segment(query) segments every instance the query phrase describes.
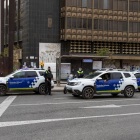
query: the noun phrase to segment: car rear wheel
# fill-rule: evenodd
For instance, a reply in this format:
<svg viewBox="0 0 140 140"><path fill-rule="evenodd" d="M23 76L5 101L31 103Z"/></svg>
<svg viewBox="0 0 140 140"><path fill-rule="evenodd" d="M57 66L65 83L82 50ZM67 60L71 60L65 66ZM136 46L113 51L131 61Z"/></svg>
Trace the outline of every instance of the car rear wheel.
<svg viewBox="0 0 140 140"><path fill-rule="evenodd" d="M118 93L111 93L112 96L117 97L118 95Z"/></svg>
<svg viewBox="0 0 140 140"><path fill-rule="evenodd" d="M127 98L132 98L134 95L134 88L131 86L127 86L124 91L124 96Z"/></svg>
<svg viewBox="0 0 140 140"><path fill-rule="evenodd" d="M45 84L41 84L39 87L39 93L41 94L45 94Z"/></svg>
<svg viewBox="0 0 140 140"><path fill-rule="evenodd" d="M7 91L5 86L4 85L0 85L0 96L2 96L6 95L6 93Z"/></svg>
<svg viewBox="0 0 140 140"><path fill-rule="evenodd" d="M82 93L83 98L88 99L92 99L94 95L94 89L90 87L86 87L83 91L83 95Z"/></svg>

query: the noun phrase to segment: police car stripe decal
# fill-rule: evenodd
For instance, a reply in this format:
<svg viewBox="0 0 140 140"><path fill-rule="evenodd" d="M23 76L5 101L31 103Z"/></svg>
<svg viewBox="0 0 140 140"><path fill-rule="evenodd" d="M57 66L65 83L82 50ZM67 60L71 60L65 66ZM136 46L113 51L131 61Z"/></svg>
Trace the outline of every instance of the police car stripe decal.
<svg viewBox="0 0 140 140"><path fill-rule="evenodd" d="M8 90L17 90L30 89L36 89L34 88L11 88Z"/></svg>
<svg viewBox="0 0 140 140"><path fill-rule="evenodd" d="M104 92L104 93L107 92L121 92L121 90L112 90L108 91L96 91L97 93Z"/></svg>

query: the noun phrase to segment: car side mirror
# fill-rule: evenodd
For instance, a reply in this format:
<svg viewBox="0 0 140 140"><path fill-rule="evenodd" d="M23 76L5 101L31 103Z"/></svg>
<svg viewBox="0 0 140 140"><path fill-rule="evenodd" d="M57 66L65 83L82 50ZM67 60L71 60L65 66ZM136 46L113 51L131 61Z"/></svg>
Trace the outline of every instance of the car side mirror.
<svg viewBox="0 0 140 140"><path fill-rule="evenodd" d="M98 76L97 81L102 80L102 79L103 78L99 77Z"/></svg>
<svg viewBox="0 0 140 140"><path fill-rule="evenodd" d="M8 78L12 79L15 77L13 76L11 76Z"/></svg>

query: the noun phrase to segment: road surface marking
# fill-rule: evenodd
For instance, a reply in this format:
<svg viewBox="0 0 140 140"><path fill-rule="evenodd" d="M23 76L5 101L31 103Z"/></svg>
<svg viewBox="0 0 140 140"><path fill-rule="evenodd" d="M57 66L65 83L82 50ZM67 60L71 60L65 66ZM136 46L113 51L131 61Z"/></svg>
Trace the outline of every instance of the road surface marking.
<svg viewBox="0 0 140 140"><path fill-rule="evenodd" d="M112 105L108 105L96 106L84 107L79 107L82 108L88 109L97 108L117 108L121 107L113 104Z"/></svg>
<svg viewBox="0 0 140 140"><path fill-rule="evenodd" d="M17 96L10 96L4 100L0 105L0 118L6 110L15 99Z"/></svg>
<svg viewBox="0 0 140 140"><path fill-rule="evenodd" d="M82 107L78 107L81 108L89 109L96 108L117 108L131 106L140 106L140 104L133 104L121 105L117 105L111 104L113 105L106 105L96 106Z"/></svg>
<svg viewBox="0 0 140 140"><path fill-rule="evenodd" d="M49 105L56 105L69 104L79 104L88 103L92 103L105 102L111 102L115 101L113 102L118 101L134 101L138 100L139 102L140 99L130 99L116 100L108 100L98 101L94 101L94 98L92 101L88 101L76 102L67 102L53 103L45 103L31 104L14 104L10 106L36 106Z"/></svg>
<svg viewBox="0 0 140 140"><path fill-rule="evenodd" d="M37 120L20 121L8 122L0 122L0 128L4 127L13 126L17 126L31 124L45 123L52 122L67 121L71 120L75 120L90 119L99 118L112 117L127 116L129 116L140 115L140 111L139 113L135 113L121 114L108 115L94 116L79 117L67 118L52 119Z"/></svg>

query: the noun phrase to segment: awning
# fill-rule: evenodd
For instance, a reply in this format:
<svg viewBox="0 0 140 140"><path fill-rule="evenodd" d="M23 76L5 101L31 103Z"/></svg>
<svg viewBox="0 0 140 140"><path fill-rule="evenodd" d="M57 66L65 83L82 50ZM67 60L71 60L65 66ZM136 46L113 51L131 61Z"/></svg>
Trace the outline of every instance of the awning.
<svg viewBox="0 0 140 140"><path fill-rule="evenodd" d="M112 59L125 60L140 60L140 56L112 56Z"/></svg>
<svg viewBox="0 0 140 140"><path fill-rule="evenodd" d="M109 58L109 56L100 56L86 55L62 55L61 58L74 58L87 59L95 59L93 60L97 59L96 60Z"/></svg>

